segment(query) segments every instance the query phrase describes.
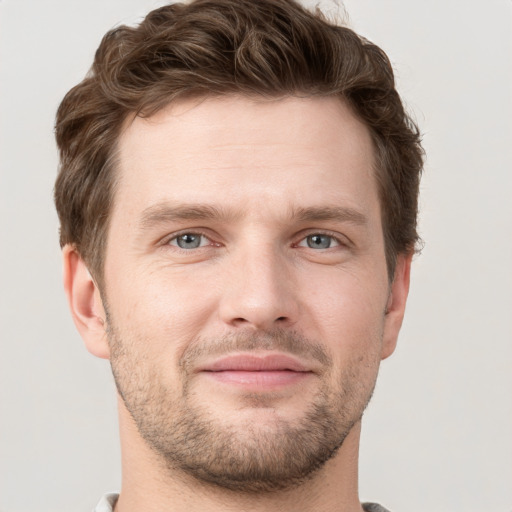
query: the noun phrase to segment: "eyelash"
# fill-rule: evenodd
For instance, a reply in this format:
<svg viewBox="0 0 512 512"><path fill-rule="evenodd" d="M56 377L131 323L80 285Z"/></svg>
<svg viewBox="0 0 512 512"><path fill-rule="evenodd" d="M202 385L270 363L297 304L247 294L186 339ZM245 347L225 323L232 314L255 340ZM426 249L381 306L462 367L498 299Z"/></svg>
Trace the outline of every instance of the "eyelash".
<svg viewBox="0 0 512 512"><path fill-rule="evenodd" d="M208 247L218 247L222 244L213 242L208 234L199 230L185 230L181 232L176 233L162 241L162 245L167 246L171 246L178 251L189 252L192 250L190 249L185 249L180 247L176 244L171 244L171 242L176 241L181 237L187 235L198 236L209 241L210 243L206 245L200 245L197 249Z"/></svg>
<svg viewBox="0 0 512 512"><path fill-rule="evenodd" d="M202 249L210 247L219 247L223 244L213 242L208 234L199 230L189 231L186 230L176 233L162 241L162 246L172 246L175 250L186 253L198 249ZM338 247L349 247L351 242L339 235L339 234L327 231L311 231L305 234L302 234L298 242L293 243L292 247L313 248L300 245L310 237L317 236L328 237L337 244L333 247L323 248L317 250L324 250L324 251ZM177 244L173 244L170 242L177 241L180 237L187 235L198 236L210 242L208 244L189 249L181 248Z"/></svg>
<svg viewBox="0 0 512 512"><path fill-rule="evenodd" d="M330 246L326 248L316 248L319 250L323 250L332 249L336 247L342 247L347 246L347 243L341 240L339 235L334 234L329 232L311 232L301 238L298 243L294 244L294 247L306 247L302 245L303 241L307 243L308 238L317 236L320 237L326 237L330 239ZM331 247L333 240L336 244L332 247ZM307 249L308 248L314 249L308 245Z"/></svg>

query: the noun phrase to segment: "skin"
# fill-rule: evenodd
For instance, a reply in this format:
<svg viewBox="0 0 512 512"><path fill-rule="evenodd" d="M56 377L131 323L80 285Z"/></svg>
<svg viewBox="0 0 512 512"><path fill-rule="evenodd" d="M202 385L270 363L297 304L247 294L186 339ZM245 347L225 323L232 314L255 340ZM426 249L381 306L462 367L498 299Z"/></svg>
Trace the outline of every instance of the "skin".
<svg viewBox="0 0 512 512"><path fill-rule="evenodd" d="M369 132L344 103L335 98L286 98L273 101L234 97L175 103L148 119L128 119L119 142L119 173L105 259L105 290L99 291L81 258L71 246L64 248L64 281L73 317L90 353L110 359L122 397L119 402L124 484L116 509L125 512L140 510L296 510L299 501L303 511L361 511L357 490L357 460L361 416L375 384L380 360L393 353L404 312L409 285L410 255L399 255L393 280L387 275L380 208L374 174L373 148ZM241 446L266 454L262 439L277 440L272 450L281 445L280 428L298 429L309 421L308 414L322 395L338 429L339 442L330 459L306 477L279 489L232 489L196 477L169 462L143 431L160 429L160 439L177 430L174 418L192 411L212 424L220 439L228 428L235 452ZM211 371L224 357L249 355L264 365L269 357L285 356L300 364L304 372ZM199 237L199 247L190 249L190 236Z"/></svg>

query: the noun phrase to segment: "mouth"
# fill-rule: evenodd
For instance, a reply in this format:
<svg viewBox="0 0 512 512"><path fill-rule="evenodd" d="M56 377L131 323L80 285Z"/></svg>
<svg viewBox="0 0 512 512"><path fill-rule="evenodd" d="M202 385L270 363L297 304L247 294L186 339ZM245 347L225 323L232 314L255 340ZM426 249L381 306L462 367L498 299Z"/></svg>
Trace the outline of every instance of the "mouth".
<svg viewBox="0 0 512 512"><path fill-rule="evenodd" d="M217 382L228 385L239 386L245 389L249 388L254 391L263 391L297 384L314 375L313 370L295 357L283 354L265 354L257 355L252 354L238 354L226 356L216 360L199 369L201 374Z"/></svg>

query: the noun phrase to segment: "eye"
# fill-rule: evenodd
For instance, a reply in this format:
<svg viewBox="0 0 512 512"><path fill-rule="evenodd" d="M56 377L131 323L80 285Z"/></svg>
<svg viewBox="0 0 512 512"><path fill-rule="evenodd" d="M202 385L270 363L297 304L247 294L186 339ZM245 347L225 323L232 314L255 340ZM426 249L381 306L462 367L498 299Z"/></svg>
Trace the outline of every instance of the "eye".
<svg viewBox="0 0 512 512"><path fill-rule="evenodd" d="M298 245L302 247L308 247L314 249L326 249L340 245L340 243L332 236L324 234L312 234L303 239Z"/></svg>
<svg viewBox="0 0 512 512"><path fill-rule="evenodd" d="M203 246L208 245L209 241L204 235L197 233L183 233L171 239L169 242L170 245L173 245L186 250L195 249Z"/></svg>

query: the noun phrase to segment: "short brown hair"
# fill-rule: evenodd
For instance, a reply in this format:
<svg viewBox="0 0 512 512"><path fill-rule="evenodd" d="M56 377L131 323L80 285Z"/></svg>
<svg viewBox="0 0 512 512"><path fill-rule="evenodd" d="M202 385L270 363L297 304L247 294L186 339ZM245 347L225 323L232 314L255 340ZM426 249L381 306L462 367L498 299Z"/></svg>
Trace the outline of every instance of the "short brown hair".
<svg viewBox="0 0 512 512"><path fill-rule="evenodd" d="M419 131L405 111L395 87L393 71L387 56L382 50L347 27L334 25L318 13L313 13L291 0L196 0L188 4L177 3L154 10L136 27L120 26L105 35L96 53L92 68L84 80L68 92L58 109L56 121L56 136L61 162L55 188L55 201L61 224L60 243L74 245L100 284L103 280L103 259L106 247L109 215L115 187L115 149L123 122L131 114L149 116L173 101L184 97L236 94L274 98L293 95L310 96L337 96L347 102L370 130L376 151L376 175L381 205L388 271L392 279L397 254L413 252L419 239L416 231L419 181L423 162Z"/></svg>

